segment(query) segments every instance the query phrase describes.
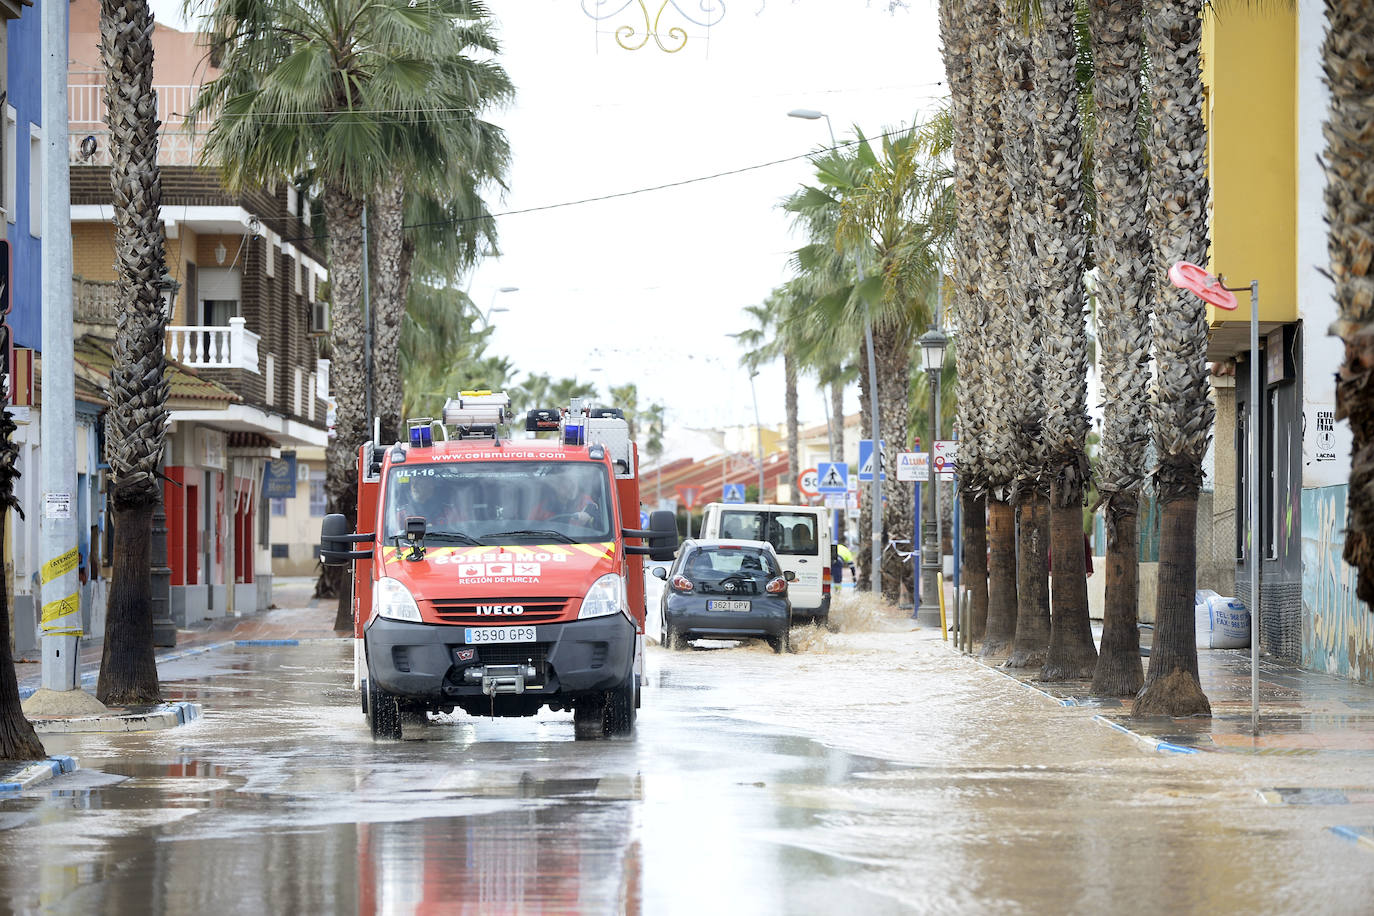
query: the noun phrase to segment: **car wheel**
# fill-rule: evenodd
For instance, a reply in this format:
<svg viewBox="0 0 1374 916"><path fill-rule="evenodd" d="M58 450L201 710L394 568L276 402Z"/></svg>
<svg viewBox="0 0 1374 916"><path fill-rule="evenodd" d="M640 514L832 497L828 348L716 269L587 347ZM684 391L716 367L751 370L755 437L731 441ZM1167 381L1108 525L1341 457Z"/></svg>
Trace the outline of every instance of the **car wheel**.
<svg viewBox="0 0 1374 916"><path fill-rule="evenodd" d="M687 648L687 643L681 631L669 624L666 628L666 645L669 650L674 651L681 651Z"/></svg>
<svg viewBox="0 0 1374 916"><path fill-rule="evenodd" d="M369 722L373 739L383 739L398 740L402 737L401 714L397 698L373 685L369 685L368 696L370 711Z"/></svg>

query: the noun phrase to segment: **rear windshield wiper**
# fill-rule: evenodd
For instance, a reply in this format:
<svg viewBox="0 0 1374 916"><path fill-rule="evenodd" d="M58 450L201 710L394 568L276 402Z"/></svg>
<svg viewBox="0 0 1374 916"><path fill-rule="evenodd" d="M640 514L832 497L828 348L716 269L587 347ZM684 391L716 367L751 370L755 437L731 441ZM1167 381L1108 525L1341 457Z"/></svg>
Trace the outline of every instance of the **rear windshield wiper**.
<svg viewBox="0 0 1374 916"><path fill-rule="evenodd" d="M547 537L563 543L578 543L575 539L563 533L550 529L517 529L503 532L489 533L487 537Z"/></svg>
<svg viewBox="0 0 1374 916"><path fill-rule="evenodd" d="M489 546L482 541L472 536L462 532L457 531L439 530L426 530L424 538L449 539L476 546ZM404 537L404 535L398 535L398 537Z"/></svg>

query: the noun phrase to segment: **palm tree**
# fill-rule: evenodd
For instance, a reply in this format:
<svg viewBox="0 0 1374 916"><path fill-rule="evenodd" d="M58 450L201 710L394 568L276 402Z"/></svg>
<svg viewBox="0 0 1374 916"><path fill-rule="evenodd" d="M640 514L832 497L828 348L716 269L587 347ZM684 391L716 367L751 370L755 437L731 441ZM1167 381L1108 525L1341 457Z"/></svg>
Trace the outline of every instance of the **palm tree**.
<svg viewBox="0 0 1374 916"><path fill-rule="evenodd" d="M800 474L799 454L799 436L796 345L790 340L787 317L795 308L793 291L785 284L771 291L763 304L746 306L743 311L753 319L753 327L731 335L744 347L748 348L740 363L752 373L781 354L784 364L784 391L789 472L788 480L793 487Z"/></svg>
<svg viewBox="0 0 1374 916"><path fill-rule="evenodd" d="M960 438L958 497L961 501L962 581L971 592L971 628L974 639L982 639L986 631L989 599L987 556L987 473L982 447L987 434L985 339L986 308L983 301L978 253L976 181L978 160L977 133L974 124L974 57L971 46L973 36L967 22L970 4L964 0L942 0L939 7L940 27L950 100L956 229L952 247L953 268L950 286L957 329L957 410Z"/></svg>
<svg viewBox="0 0 1374 916"><path fill-rule="evenodd" d="M454 116L443 108L452 99L443 92L430 91L435 62L450 52L451 32L441 24L466 9L461 0L408 4L347 0L212 0L207 18L224 70L205 85L192 111L198 116L216 115L206 139L205 161L218 165L230 189L269 185L312 169L321 188L328 232L327 253L331 282L333 384L337 397L336 435L326 449L328 508L356 523L357 450L367 438L365 330L361 307L364 203L368 196L383 187L405 160L391 143L396 137L385 125L392 123L424 124ZM339 621L345 620L350 609L347 591L339 588Z"/></svg>
<svg viewBox="0 0 1374 916"><path fill-rule="evenodd" d="M1051 633L1047 571L1049 536L1049 480L1046 474L1048 458L1044 433L1046 394L1044 385L1045 305L1035 265L1043 232L1041 190L1036 178L1034 96L1038 73L1020 0L1000 0L1001 27L997 38L1002 87L1003 159L1010 193L1006 274L1012 319L1011 342L1016 397L1008 412L1010 444L1002 446L1015 463L1014 500L1017 512L1015 561L1018 602L1014 644L1006 665L1010 667L1040 667L1045 662Z"/></svg>
<svg viewBox="0 0 1374 916"><path fill-rule="evenodd" d="M1145 197L1145 169L1139 127L1142 0L1099 0L1090 4L1095 122L1093 183L1097 194L1094 251L1099 278L1096 294L1105 414L1096 477L1099 504L1105 506L1106 540L1104 626L1091 692L1101 696L1134 696L1143 684L1138 627L1138 555L1137 520L1149 430L1147 387L1149 375L1150 256Z"/></svg>
<svg viewBox="0 0 1374 916"><path fill-rule="evenodd" d="M1039 199L1043 201L1035 269L1045 308L1043 368L1044 397L1045 478L1050 486L1051 547L1053 574L1051 637L1041 679L1061 680L1091 676L1098 660L1088 611L1082 511L1090 477L1086 446L1089 424L1086 407L1087 342L1083 271L1088 254L1082 188L1083 157L1078 106L1076 22L1074 0L1041 0L1042 22L1033 33L1032 52L1038 63L1034 109Z"/></svg>
<svg viewBox="0 0 1374 916"><path fill-rule="evenodd" d="M987 496L988 610L981 656L1002 657L1010 653L1018 621L1015 514L1013 492L1017 456L1013 399L1001 395L1014 381L1006 369L1005 355L1013 349L1014 311L1009 288L1011 187L1007 178L1005 117L998 42L1003 26L997 0L966 0L962 25L969 30L970 100L968 116L972 124L973 156L969 192L974 202L971 232L976 242L977 291L982 303L982 312L969 316L972 321L981 320L986 416L978 449ZM945 34L961 25L956 22L945 26ZM965 276L973 276L971 268L964 267Z"/></svg>
<svg viewBox="0 0 1374 916"><path fill-rule="evenodd" d="M475 329L476 318L471 301L464 292L451 286L436 286L423 281L411 284L399 341L400 363L404 387L403 417L438 417L446 400L464 389L504 389L514 369L506 358L486 354L485 347L493 328Z"/></svg>
<svg viewBox="0 0 1374 916"><path fill-rule="evenodd" d="M500 52L484 6L475 0L447 0L425 6L432 14L424 23L425 32L447 36L423 46L439 52L437 58L407 62L429 98L429 109L381 122L385 147L394 153L395 167L369 199L370 230L373 240L374 366L375 405L384 441L392 441L400 433L402 395L398 345L416 244L431 242L444 251L456 247L441 235L495 238L495 226L479 190L486 183L502 184L511 154L502 130L476 116L479 111L510 99L514 89L500 63L468 57L469 48L492 56ZM403 218L416 209L407 204L420 199L431 201L430 211L456 210L448 219L434 220L430 213L414 221L428 223L408 240L403 232ZM446 262L438 275L451 280L475 264L476 245L458 245L463 256Z"/></svg>
<svg viewBox="0 0 1374 916"><path fill-rule="evenodd" d="M1196 511L1204 456L1215 412L1208 397L1206 309L1200 299L1169 284L1166 269L1179 259L1205 266L1208 250L1207 217L1206 133L1201 111L1200 50L1202 0L1149 0L1146 6L1146 51L1152 67L1149 149L1151 176L1148 210L1153 237L1156 313L1153 340L1157 371L1151 394L1151 416L1158 464L1155 481L1162 512L1155 632L1145 684L1133 707L1133 715L1210 715L1210 705L1199 682L1193 606L1196 569Z"/></svg>
<svg viewBox="0 0 1374 916"><path fill-rule="evenodd" d="M1337 418L1348 418L1354 436L1348 501L1350 518L1342 557L1357 571L1356 595L1363 601L1374 606L1374 500L1370 483L1374 478L1371 445L1374 440L1367 367L1374 364L1369 332L1368 241L1374 230L1374 205L1368 197L1372 170L1368 132L1368 101L1373 92L1368 61L1374 58L1374 36L1367 7L1358 0L1326 0L1328 28L1322 51L1327 82L1331 92L1330 112L1325 127L1327 188L1325 192L1329 230L1328 248L1340 317L1331 329L1346 342L1346 358L1337 376Z"/></svg>
<svg viewBox="0 0 1374 916"><path fill-rule="evenodd" d="M11 622L7 577L0 577L0 760L41 760L46 753L32 726L23 713L11 651ZM23 510L14 495L14 482L19 476L17 465L19 452L13 441L16 426L8 410L7 396L0 392L0 514L0 554L4 553L4 537L8 524L8 511L13 510L23 517Z"/></svg>
<svg viewBox="0 0 1374 916"><path fill-rule="evenodd" d="M119 312L110 385L106 440L115 528L120 540L111 582L97 698L106 705L145 705L160 702L153 638L150 568L152 515L162 496L159 473L168 422L164 348L165 323L160 286L166 274L159 171L157 160L158 139L152 79L154 21L146 0L101 0L101 55L106 73L107 119L109 126Z"/></svg>

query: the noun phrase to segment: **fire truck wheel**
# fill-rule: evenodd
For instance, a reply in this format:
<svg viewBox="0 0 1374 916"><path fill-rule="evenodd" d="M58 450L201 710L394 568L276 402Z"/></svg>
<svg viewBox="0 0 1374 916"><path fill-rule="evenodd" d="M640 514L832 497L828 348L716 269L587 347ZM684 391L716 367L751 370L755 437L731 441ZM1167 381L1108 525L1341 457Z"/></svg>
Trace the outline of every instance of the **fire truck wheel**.
<svg viewBox="0 0 1374 916"><path fill-rule="evenodd" d="M387 739L399 740L402 736L401 715L397 698L375 687L370 685L368 695L371 712L369 720L373 737Z"/></svg>
<svg viewBox="0 0 1374 916"><path fill-rule="evenodd" d="M366 720L370 715L368 693L367 684L369 683L365 677L360 680L360 696L362 711Z"/></svg>
<svg viewBox="0 0 1374 916"><path fill-rule="evenodd" d="M611 735L623 735L631 733L634 727L636 716L635 689L634 675L632 673L622 685L607 692L605 701L606 719L606 732Z"/></svg>
<svg viewBox="0 0 1374 916"><path fill-rule="evenodd" d="M573 708L574 735L576 740L588 740L602 738L606 733L606 707L603 694L577 700Z"/></svg>

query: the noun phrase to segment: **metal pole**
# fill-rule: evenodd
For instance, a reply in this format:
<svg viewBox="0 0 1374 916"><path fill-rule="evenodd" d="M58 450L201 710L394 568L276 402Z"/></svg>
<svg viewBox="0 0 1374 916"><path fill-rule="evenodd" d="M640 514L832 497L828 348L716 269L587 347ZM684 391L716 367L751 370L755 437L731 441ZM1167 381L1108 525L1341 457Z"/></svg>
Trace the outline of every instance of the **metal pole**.
<svg viewBox="0 0 1374 916"><path fill-rule="evenodd" d="M927 499L928 518L924 519L921 529L920 557L922 570L922 601L918 609L917 620L924 625L940 627L940 614L938 588L938 555L935 487L934 438L938 433L938 370L928 370L930 396L929 419L932 436L927 463L927 485L929 492Z"/></svg>
<svg viewBox="0 0 1374 916"><path fill-rule="evenodd" d="M916 538L916 533L921 530L922 520L922 505L923 485L918 479L914 484L913 529L913 539L911 545L913 553L913 608L912 619L917 619L919 615L919 607L922 597L921 577L922 573L922 566L919 553L920 545Z"/></svg>
<svg viewBox="0 0 1374 916"><path fill-rule="evenodd" d="M1250 334L1251 365L1250 370L1250 408L1247 415L1248 461L1248 476L1251 483L1249 495L1249 535L1251 547L1249 576L1252 612L1251 617L1251 658L1252 666L1251 689L1251 722L1253 735L1259 735L1258 690L1258 671L1261 599L1260 594L1260 574L1261 554L1259 540L1260 480L1258 437L1259 395L1258 280L1250 283L1251 303Z"/></svg>
<svg viewBox="0 0 1374 916"><path fill-rule="evenodd" d="M758 500L761 504L767 501L765 497L764 460L764 453L761 423L758 410L756 391L754 380L758 372L751 372L750 376L751 392L756 422L756 432L759 458L758 459Z"/></svg>
<svg viewBox="0 0 1374 916"><path fill-rule="evenodd" d="M42 61L40 70L43 135L42 168L46 184L40 216L43 237L41 264L43 289L41 338L43 399L40 426L42 451L40 474L43 503L40 520L40 594L42 645L41 687L55 691L76 690L79 638L82 634L79 594L76 524L75 421L69 164L68 159L68 3L42 3L41 20Z"/></svg>

